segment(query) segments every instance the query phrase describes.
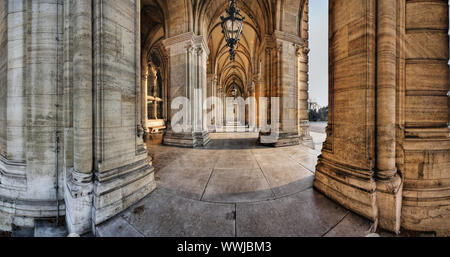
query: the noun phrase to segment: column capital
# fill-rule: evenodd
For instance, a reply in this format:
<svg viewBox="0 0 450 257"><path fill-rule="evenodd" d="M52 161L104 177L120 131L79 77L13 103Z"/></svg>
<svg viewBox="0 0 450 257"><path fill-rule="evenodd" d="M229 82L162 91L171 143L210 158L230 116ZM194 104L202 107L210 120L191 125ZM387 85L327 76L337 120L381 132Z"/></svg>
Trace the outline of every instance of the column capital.
<svg viewBox="0 0 450 257"><path fill-rule="evenodd" d="M162 43L169 56L177 55L183 53L183 51L190 50L191 46L192 47L197 49L200 48L209 56L209 49L207 43L202 35L196 35L192 32L188 32L170 38L164 39Z"/></svg>
<svg viewBox="0 0 450 257"><path fill-rule="evenodd" d="M295 44L294 45L296 49L296 56L299 57L303 57L303 58L307 56L309 54L310 50L310 49L303 45L299 45Z"/></svg>
<svg viewBox="0 0 450 257"><path fill-rule="evenodd" d="M301 38L296 35L282 31L275 30L272 36L273 41L277 42L279 41L283 41L293 43L297 45L306 46L306 42L307 42L305 39Z"/></svg>

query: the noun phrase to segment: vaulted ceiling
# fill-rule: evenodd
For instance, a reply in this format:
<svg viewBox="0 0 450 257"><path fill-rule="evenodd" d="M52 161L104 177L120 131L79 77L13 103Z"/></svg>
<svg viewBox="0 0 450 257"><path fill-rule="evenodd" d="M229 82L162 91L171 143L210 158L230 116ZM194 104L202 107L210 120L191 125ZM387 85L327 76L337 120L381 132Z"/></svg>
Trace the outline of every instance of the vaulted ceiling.
<svg viewBox="0 0 450 257"><path fill-rule="evenodd" d="M230 62L228 48L221 31L220 16L225 15L225 11L229 4L230 0L141 0L142 15L141 26L143 50L146 46L151 45L165 37L169 37L186 32L191 31L199 35L203 35L208 42L210 53L208 60L208 73L216 74L221 86L229 86L233 81L242 86L243 92L247 91L247 87L251 85L253 74L257 72L257 68L263 49L266 35L270 35L275 30L282 30L296 34L300 29L300 12L306 0L236 0L242 15L246 17L243 33L239 44L237 48L235 61Z"/></svg>
<svg viewBox="0 0 450 257"><path fill-rule="evenodd" d="M217 0L213 1L199 1L197 12L202 14L197 22L201 34L208 35L208 42L210 50L209 65L208 72L217 74L219 83L224 87L224 91L235 82L241 87L242 92L247 92L247 86L251 84L254 69L254 65L257 61L263 40L264 35L266 34L267 26L271 21L269 8L267 5L268 1L250 0L245 1L239 0L237 2L238 7L245 18L245 22L242 35L236 50L236 57L234 61L230 61L229 51L222 33L221 22L220 16L225 16L225 10L229 5L229 0ZM204 3L201 6L200 2Z"/></svg>

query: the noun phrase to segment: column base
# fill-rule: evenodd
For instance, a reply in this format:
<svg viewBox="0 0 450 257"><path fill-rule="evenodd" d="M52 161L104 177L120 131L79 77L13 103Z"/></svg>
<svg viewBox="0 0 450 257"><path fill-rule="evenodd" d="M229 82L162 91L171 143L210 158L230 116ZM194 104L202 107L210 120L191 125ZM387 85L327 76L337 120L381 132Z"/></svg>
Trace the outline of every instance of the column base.
<svg viewBox="0 0 450 257"><path fill-rule="evenodd" d="M314 188L346 208L366 218L375 222L377 216L376 213L376 184L372 176L372 172L369 170L360 170L350 166L334 162L326 159L321 156L318 161L314 183Z"/></svg>
<svg viewBox="0 0 450 257"><path fill-rule="evenodd" d="M156 189L156 183L154 177L154 168L150 166L146 153L139 156L138 160L128 165L108 171L95 174L94 193L92 216L92 228L95 232L95 226L106 221L124 210L142 199Z"/></svg>
<svg viewBox="0 0 450 257"><path fill-rule="evenodd" d="M352 211L373 221L375 224L374 228L379 227L398 234L400 231L401 220L402 192L403 184L401 179L398 175L390 180L377 180L373 179L373 172L369 170L364 170L342 164L320 157L316 169L316 175L314 183L314 188L321 192L329 198L335 201L344 207Z"/></svg>
<svg viewBox="0 0 450 257"><path fill-rule="evenodd" d="M56 201L48 200L49 201L41 200L43 201L29 200L21 200L14 198L8 198L0 197L0 231L4 231L11 232L14 226L32 228L35 224L35 219L46 218L52 218L56 217L58 212L56 207L57 205ZM64 217L65 213L66 207L63 200L60 200L59 205L59 215Z"/></svg>
<svg viewBox="0 0 450 257"><path fill-rule="evenodd" d="M300 143L300 138L298 134L294 133L287 133L281 132L283 133L276 134L264 133L260 133L259 138L258 140L260 144L268 146L279 147L292 146L301 144Z"/></svg>
<svg viewBox="0 0 450 257"><path fill-rule="evenodd" d="M66 177L64 195L66 206L66 221L68 232L78 234L80 235L91 231L91 218L93 195L93 186L92 177L91 175L89 181L79 183L75 183L73 179L73 174L77 172L71 171Z"/></svg>
<svg viewBox="0 0 450 257"><path fill-rule="evenodd" d="M313 139L310 135L310 124L309 120L301 120L299 123L299 127L300 143L303 145L308 147L312 149L315 149Z"/></svg>
<svg viewBox="0 0 450 257"><path fill-rule="evenodd" d="M209 143L211 139L210 137L210 133L206 131L201 132L185 133L175 133L171 131L167 131L165 135L164 134L163 143L164 145L182 147L186 147L190 148L201 147L205 146Z"/></svg>
<svg viewBox="0 0 450 257"><path fill-rule="evenodd" d="M27 164L23 162L12 161L0 155L0 231L6 231L11 232L14 226L31 228L34 227L35 219L46 218L53 218L57 216L64 216L66 208L64 200L59 199L59 204L56 199L37 199L33 192L28 191L31 186L36 188L35 183L40 183L39 186L46 187L53 183L44 184L27 179ZM59 206L59 211L57 208Z"/></svg>
<svg viewBox="0 0 450 257"><path fill-rule="evenodd" d="M388 180L376 180L376 198L378 218L378 226L389 231L399 234L400 233L401 219L402 196L403 188L403 182L399 175L396 176Z"/></svg>
<svg viewBox="0 0 450 257"><path fill-rule="evenodd" d="M315 148L314 142L312 137L310 136L302 136L304 137L300 137L300 144L301 144L305 146L314 150Z"/></svg>

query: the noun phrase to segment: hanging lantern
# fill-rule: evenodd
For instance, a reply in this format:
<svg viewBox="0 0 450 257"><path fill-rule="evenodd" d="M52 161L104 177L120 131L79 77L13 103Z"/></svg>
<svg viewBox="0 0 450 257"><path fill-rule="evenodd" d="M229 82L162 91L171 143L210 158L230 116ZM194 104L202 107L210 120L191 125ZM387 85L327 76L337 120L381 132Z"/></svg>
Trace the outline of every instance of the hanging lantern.
<svg viewBox="0 0 450 257"><path fill-rule="evenodd" d="M221 22L222 28L222 33L224 34L227 45L230 49L230 60L233 61L236 55L235 50L241 36L245 17L242 16L237 8L236 4L236 0L231 0L230 6L227 8L226 12L228 16L226 17L221 16L222 24Z"/></svg>

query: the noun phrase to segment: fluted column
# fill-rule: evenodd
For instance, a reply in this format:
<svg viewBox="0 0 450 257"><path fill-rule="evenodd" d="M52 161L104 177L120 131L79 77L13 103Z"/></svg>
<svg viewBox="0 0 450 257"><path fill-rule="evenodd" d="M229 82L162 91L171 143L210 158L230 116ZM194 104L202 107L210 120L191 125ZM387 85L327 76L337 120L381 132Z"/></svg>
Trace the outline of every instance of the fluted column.
<svg viewBox="0 0 450 257"><path fill-rule="evenodd" d="M267 78L268 90L270 100L268 110L271 127L271 133L265 133L261 134L260 139L261 144L277 146L299 145L298 118L298 100L297 96L298 85L297 81L298 73L296 69L297 65L295 56L296 52L296 46L304 41L295 35L280 31L275 31L273 35L266 38L266 67L268 63L266 78Z"/></svg>
<svg viewBox="0 0 450 257"><path fill-rule="evenodd" d="M82 0L74 2L66 1L66 15L71 17L72 29L72 37L73 43L71 51L73 55L71 55L73 76L72 84L73 90L73 151L74 159L73 168L67 179L67 189L65 192L65 197L67 208L66 219L70 233L83 233L91 229L91 215L93 182L93 82L93 77L92 68L93 64L92 47L92 0Z"/></svg>
<svg viewBox="0 0 450 257"><path fill-rule="evenodd" d="M147 91L148 89L146 96L151 96L153 100L153 111L152 115L154 119L158 119L157 115L158 111L158 98L157 100L158 92L157 73L157 71L153 64L150 64L148 70L148 80ZM149 91L151 87L153 91ZM147 118L148 120L148 115Z"/></svg>
<svg viewBox="0 0 450 257"><path fill-rule="evenodd" d="M396 0L382 0L378 2L377 47L377 177L381 179L389 179L396 175L397 171L395 161L395 139L396 103L396 37L397 33L396 24L396 15L397 9Z"/></svg>
<svg viewBox="0 0 450 257"><path fill-rule="evenodd" d="M148 65L145 59L142 65L142 69L141 74L142 72L141 79L141 120L144 131L148 132L148 103L147 99L148 91L148 74L149 76Z"/></svg>
<svg viewBox="0 0 450 257"><path fill-rule="evenodd" d="M169 145L188 147L194 147L206 145L210 140L209 134L204 125L205 112L203 109L203 101L206 97L206 63L209 50L203 36L198 36L191 32L187 32L164 40L163 43L167 51L169 58L169 76L170 78L168 87L169 95L169 115L170 123L166 132L163 143Z"/></svg>
<svg viewBox="0 0 450 257"><path fill-rule="evenodd" d="M297 62L297 67L298 99L298 105L297 103L298 111L298 130L300 138L301 143L309 147L313 148L314 144L311 136L310 135L310 127L308 111L309 89L309 83L308 85L309 77L308 73L309 71L309 61L308 54L310 50L305 46L298 45L296 50Z"/></svg>
<svg viewBox="0 0 450 257"><path fill-rule="evenodd" d="M259 128L261 127L261 123L260 102L262 97L265 97L264 86L264 79L263 81L260 74L254 76L255 90L256 110L256 117L257 127Z"/></svg>
<svg viewBox="0 0 450 257"><path fill-rule="evenodd" d="M401 177L397 174L396 161L396 110L397 62L397 0L377 0L377 69L376 98L376 164L375 176L377 180L376 185L377 190L375 216L376 214L375 227L379 224L382 227L398 233L400 229L401 221L401 213L403 182Z"/></svg>

